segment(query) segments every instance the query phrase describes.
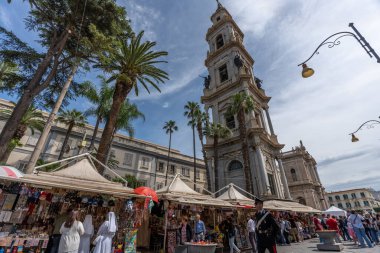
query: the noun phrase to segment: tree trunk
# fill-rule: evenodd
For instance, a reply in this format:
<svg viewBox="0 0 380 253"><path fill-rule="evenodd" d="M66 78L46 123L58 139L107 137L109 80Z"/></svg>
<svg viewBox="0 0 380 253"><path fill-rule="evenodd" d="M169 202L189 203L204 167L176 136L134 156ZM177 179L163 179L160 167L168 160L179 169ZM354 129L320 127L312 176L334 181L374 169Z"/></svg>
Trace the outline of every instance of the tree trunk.
<svg viewBox="0 0 380 253"><path fill-rule="evenodd" d="M33 173L34 168L40 156L42 151L46 144L51 128L54 123L57 114L62 104L64 98L68 90L77 71L78 67L78 65L74 65L73 67L70 75L66 81L56 102L53 109L50 114L48 118L44 128L33 152L26 168L26 173L29 174Z"/></svg>
<svg viewBox="0 0 380 253"><path fill-rule="evenodd" d="M98 116L96 122L93 134L91 140L91 142L89 148L90 152L94 147L95 143L95 141L97 134L99 126L99 125L101 121L102 120L100 116Z"/></svg>
<svg viewBox="0 0 380 253"><path fill-rule="evenodd" d="M239 134L240 140L242 144L242 153L243 157L244 169L245 181L246 189L249 193L253 194L252 187L253 186L251 170L250 171L249 151L246 134L247 132L245 122L244 110L240 110L237 115L238 116L239 126Z"/></svg>
<svg viewBox="0 0 380 253"><path fill-rule="evenodd" d="M64 141L62 145L61 150L59 155L58 160L61 160L62 159L65 152L65 149L67 144L72 130L74 126L73 124L70 124L66 133Z"/></svg>
<svg viewBox="0 0 380 253"><path fill-rule="evenodd" d="M195 139L195 127L193 124L192 128L193 136L193 154L194 158L193 156L194 162L194 190L196 190L196 183L197 179L196 176L196 154Z"/></svg>
<svg viewBox="0 0 380 253"><path fill-rule="evenodd" d="M200 140L202 151L204 161L205 165L206 172L207 188L210 192L211 190L211 182L209 166L208 165L206 152L204 146L203 137L203 133L202 124L200 123L198 123L197 127L198 135Z"/></svg>
<svg viewBox="0 0 380 253"><path fill-rule="evenodd" d="M100 162L105 163L107 153L107 149L109 146L113 132L116 126L117 119L122 105L126 98L132 87L132 83L125 83L118 80L115 86L115 90L113 96L113 102L111 108L111 112L104 128L100 142L97 154L97 158ZM101 175L103 172L102 166L98 166L98 169Z"/></svg>
<svg viewBox="0 0 380 253"><path fill-rule="evenodd" d="M7 160L8 160L10 155L14 148L13 148L9 146L8 147L5 152L0 162L0 164L5 164L5 165L7 164Z"/></svg>
<svg viewBox="0 0 380 253"><path fill-rule="evenodd" d="M114 140L114 136L116 133L116 129L115 129L112 135L111 141L109 146L108 149L107 156L106 160L104 164L109 167L108 163L111 157L111 155L112 145Z"/></svg>
<svg viewBox="0 0 380 253"><path fill-rule="evenodd" d="M170 159L171 143L171 138L172 132L170 132L169 135L169 146L168 153L167 166L165 180L165 187L167 184L168 177L169 165Z"/></svg>
<svg viewBox="0 0 380 253"><path fill-rule="evenodd" d="M11 117L7 121L0 135L0 157L3 156L23 116L33 101L36 95L38 95L41 91L47 87L52 79L55 75L58 65L58 59L62 52L65 45L70 34L66 29L57 40L52 43L47 52L45 57L39 65L33 77L24 90L24 91L13 111ZM50 72L47 76L45 81L41 85L41 81L47 70L51 64L53 57L55 58L53 65Z"/></svg>
<svg viewBox="0 0 380 253"><path fill-rule="evenodd" d="M23 136L24 136L26 131L28 127L26 125L22 124L20 124L17 128L13 137L11 140L13 139L16 141L20 141ZM0 161L0 163L6 164L7 160L8 160L11 153L14 149L17 146L12 147L10 144L12 143L10 142L5 152L1 158Z"/></svg>
<svg viewBox="0 0 380 253"><path fill-rule="evenodd" d="M219 185L218 178L219 180L218 165L218 136L214 136L214 168L215 186L215 192L219 190Z"/></svg>

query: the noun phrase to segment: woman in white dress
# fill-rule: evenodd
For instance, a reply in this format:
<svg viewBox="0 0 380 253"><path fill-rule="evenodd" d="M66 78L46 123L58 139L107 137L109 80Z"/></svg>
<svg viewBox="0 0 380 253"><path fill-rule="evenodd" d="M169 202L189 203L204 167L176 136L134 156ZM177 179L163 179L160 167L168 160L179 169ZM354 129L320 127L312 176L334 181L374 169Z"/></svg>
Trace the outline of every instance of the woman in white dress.
<svg viewBox="0 0 380 253"><path fill-rule="evenodd" d="M76 211L72 211L65 222L62 225L60 230L61 236L60 242L59 245L58 253L78 253L79 246L80 240L80 236L84 234L84 229L83 224L79 221L77 219L78 212Z"/></svg>
<svg viewBox="0 0 380 253"><path fill-rule="evenodd" d="M106 220L100 227L97 234L98 236L96 239L96 245L94 251L94 253L111 253L112 249L112 241L115 234L117 230L116 217L114 212L109 212Z"/></svg>
<svg viewBox="0 0 380 253"><path fill-rule="evenodd" d="M88 253L90 252L90 248L91 238L93 236L94 232L94 227L92 221L92 216L90 215L86 215L83 223L84 229L84 233L80 238L80 242L79 249L78 253Z"/></svg>

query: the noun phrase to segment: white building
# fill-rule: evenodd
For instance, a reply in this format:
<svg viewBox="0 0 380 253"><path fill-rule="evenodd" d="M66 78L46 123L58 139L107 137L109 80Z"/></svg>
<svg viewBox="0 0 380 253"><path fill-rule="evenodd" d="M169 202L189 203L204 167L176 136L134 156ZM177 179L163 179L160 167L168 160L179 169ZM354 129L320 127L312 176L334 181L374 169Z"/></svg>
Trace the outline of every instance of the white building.
<svg viewBox="0 0 380 253"><path fill-rule="evenodd" d="M330 206L335 206L342 209L349 210L373 211L374 211L374 208L380 208L380 201L376 200L369 189L365 188L359 188L357 189L351 189L340 191L330 192L326 193L328 200Z"/></svg>

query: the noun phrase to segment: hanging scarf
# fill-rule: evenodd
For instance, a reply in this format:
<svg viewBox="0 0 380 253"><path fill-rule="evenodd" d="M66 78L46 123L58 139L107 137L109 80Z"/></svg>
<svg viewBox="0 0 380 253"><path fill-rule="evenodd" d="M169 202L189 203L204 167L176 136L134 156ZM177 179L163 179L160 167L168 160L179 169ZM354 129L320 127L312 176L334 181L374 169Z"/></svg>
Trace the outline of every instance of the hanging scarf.
<svg viewBox="0 0 380 253"><path fill-rule="evenodd" d="M86 215L83 223L85 234L92 235L94 232L94 227L92 223L92 216L90 215Z"/></svg>
<svg viewBox="0 0 380 253"><path fill-rule="evenodd" d="M108 215L109 227L108 231L113 233L117 231L117 226L115 213L113 212L109 212Z"/></svg>

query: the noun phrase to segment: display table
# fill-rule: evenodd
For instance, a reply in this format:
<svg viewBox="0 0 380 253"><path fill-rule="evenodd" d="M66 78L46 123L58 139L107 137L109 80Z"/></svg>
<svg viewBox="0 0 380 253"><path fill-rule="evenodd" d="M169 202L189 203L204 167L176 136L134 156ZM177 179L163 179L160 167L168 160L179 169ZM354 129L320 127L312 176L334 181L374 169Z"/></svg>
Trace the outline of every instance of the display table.
<svg viewBox="0 0 380 253"><path fill-rule="evenodd" d="M209 243L211 244L205 244L189 243L185 243L185 244L187 247L187 253L215 253L215 249L216 251L217 244Z"/></svg>

